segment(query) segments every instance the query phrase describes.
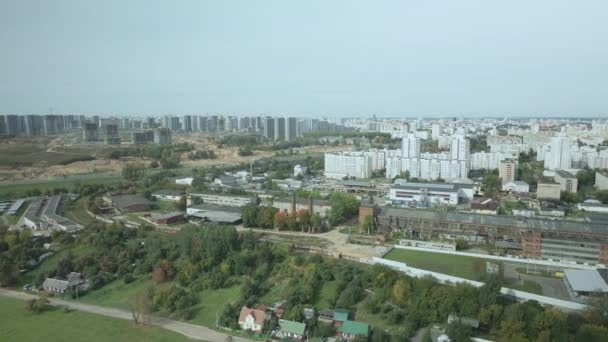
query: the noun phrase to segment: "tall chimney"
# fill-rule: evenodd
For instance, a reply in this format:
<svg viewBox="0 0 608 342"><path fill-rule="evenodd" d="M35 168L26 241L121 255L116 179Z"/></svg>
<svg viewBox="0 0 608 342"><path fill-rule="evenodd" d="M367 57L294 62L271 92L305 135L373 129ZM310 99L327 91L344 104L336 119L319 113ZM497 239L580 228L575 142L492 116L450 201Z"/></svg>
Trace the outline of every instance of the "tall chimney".
<svg viewBox="0 0 608 342"><path fill-rule="evenodd" d="M295 213L296 211L296 197L295 190L292 194L291 212L291 213Z"/></svg>
<svg viewBox="0 0 608 342"><path fill-rule="evenodd" d="M311 196L309 197L308 210L310 215L314 214L313 213L313 197Z"/></svg>

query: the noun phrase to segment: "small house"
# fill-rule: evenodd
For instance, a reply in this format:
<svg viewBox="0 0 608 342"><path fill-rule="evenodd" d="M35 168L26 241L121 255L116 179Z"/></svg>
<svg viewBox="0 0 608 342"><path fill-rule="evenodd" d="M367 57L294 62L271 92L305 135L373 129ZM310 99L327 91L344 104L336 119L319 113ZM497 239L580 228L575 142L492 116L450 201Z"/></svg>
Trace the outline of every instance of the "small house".
<svg viewBox="0 0 608 342"><path fill-rule="evenodd" d="M350 321L348 320L343 322L343 323L338 329L337 336L342 339L349 341L354 340L357 336L368 337L369 331L369 325L366 323L355 321Z"/></svg>
<svg viewBox="0 0 608 342"><path fill-rule="evenodd" d="M349 319L350 311L346 309L344 309L338 308L334 310L334 319L335 326L339 326Z"/></svg>
<svg viewBox="0 0 608 342"><path fill-rule="evenodd" d="M240 312L239 319L239 325L242 330L250 330L255 333L261 333L264 324L265 318L265 312L261 310L253 309L243 306Z"/></svg>
<svg viewBox="0 0 608 342"><path fill-rule="evenodd" d="M286 320L280 320L279 323L280 328L277 334L279 338L282 338L297 341L301 341L305 340L306 324L298 322Z"/></svg>

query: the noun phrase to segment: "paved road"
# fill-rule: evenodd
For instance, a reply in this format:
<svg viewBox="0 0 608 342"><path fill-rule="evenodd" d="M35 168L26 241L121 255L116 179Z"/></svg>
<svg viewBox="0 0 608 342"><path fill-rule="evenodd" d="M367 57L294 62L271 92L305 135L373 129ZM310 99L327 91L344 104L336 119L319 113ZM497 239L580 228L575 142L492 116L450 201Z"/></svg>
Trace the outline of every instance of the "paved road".
<svg viewBox="0 0 608 342"><path fill-rule="evenodd" d="M151 317L151 324L183 335L191 339L214 342L227 342L231 336L231 341L238 342L246 342L251 340L240 337L232 336L201 326L168 319L159 317ZM114 318L126 320L132 320L132 316L129 311L120 309L68 301L58 299L50 298L50 304L54 306L65 306L71 309ZM38 297L33 295L16 291L5 289L0 289L0 296L23 300L27 300Z"/></svg>

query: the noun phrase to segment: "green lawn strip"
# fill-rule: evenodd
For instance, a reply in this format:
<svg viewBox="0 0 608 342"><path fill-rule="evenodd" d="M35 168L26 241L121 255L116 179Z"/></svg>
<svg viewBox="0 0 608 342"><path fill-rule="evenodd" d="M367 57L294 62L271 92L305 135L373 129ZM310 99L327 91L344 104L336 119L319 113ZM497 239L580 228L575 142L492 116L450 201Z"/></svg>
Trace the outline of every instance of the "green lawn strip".
<svg viewBox="0 0 608 342"><path fill-rule="evenodd" d="M385 314L381 311L375 314L372 313L368 310L365 299L356 305L356 312L353 319L357 321L368 323L371 327L382 327L390 332L394 332L398 330L399 325L393 325L388 322L388 319Z"/></svg>
<svg viewBox="0 0 608 342"><path fill-rule="evenodd" d="M66 188L70 191L72 191L74 182L77 181L82 184L114 184L123 180L120 175L96 174L86 174L84 175L77 175L49 180L23 181L15 182L7 184L7 183L0 184L0 196L9 196L15 198L25 196L27 191L37 189L44 193L44 192L58 188Z"/></svg>
<svg viewBox="0 0 608 342"><path fill-rule="evenodd" d="M484 259L479 258L455 255L427 252L399 249L393 249L383 258L395 261L403 262L412 267L446 274L472 280L481 280L484 278L486 265ZM495 263L499 262L491 260L486 260Z"/></svg>
<svg viewBox="0 0 608 342"><path fill-rule="evenodd" d="M96 220L87 213L87 207L86 207L89 196L83 197L73 202L69 203L66 207L64 211L64 216L69 219L75 222L86 226L87 225L92 223Z"/></svg>
<svg viewBox="0 0 608 342"><path fill-rule="evenodd" d="M226 304L237 301L240 295L240 291L241 285L236 285L228 288L216 289L207 289L200 292L198 304L192 307L194 317L189 322L193 324L203 325L208 327L215 328L217 316L221 314Z"/></svg>
<svg viewBox="0 0 608 342"><path fill-rule="evenodd" d="M136 293L154 285L153 281L148 277L141 277L130 283L126 284L122 279L118 279L97 289L83 295L79 299L79 301L92 304L125 309L129 309L129 301Z"/></svg>
<svg viewBox="0 0 608 342"><path fill-rule="evenodd" d="M536 282L530 280L526 280L521 284L509 284L505 286L511 289L512 289L540 295L544 294L543 293L542 287Z"/></svg>
<svg viewBox="0 0 608 342"><path fill-rule="evenodd" d="M333 280L335 281L324 282L317 296L315 304L315 308L319 310L329 308L333 308L334 299L338 298L339 294L337 292L337 281Z"/></svg>
<svg viewBox="0 0 608 342"><path fill-rule="evenodd" d="M25 309L25 301L8 298L0 298L0 341L43 341L47 342L82 341L94 342L99 341L190 341L186 337L157 327L143 326L136 326L132 322L76 311L67 312L58 308L52 308L40 314L29 313Z"/></svg>

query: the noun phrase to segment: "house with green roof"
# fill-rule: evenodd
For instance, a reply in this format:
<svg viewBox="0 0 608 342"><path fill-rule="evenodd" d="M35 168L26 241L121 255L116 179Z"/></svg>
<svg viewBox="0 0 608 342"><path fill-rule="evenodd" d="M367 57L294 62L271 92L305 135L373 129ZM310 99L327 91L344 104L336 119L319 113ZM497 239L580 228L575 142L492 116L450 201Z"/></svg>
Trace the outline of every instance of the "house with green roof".
<svg viewBox="0 0 608 342"><path fill-rule="evenodd" d="M369 325L366 323L355 321L350 321L348 320L343 322L343 323L338 329L337 335L340 340L351 341L357 336L362 336L367 337L369 333Z"/></svg>
<svg viewBox="0 0 608 342"><path fill-rule="evenodd" d="M334 308L334 315L333 320L336 322L343 322L348 320L350 312L349 310L345 309L336 308L335 310Z"/></svg>
<svg viewBox="0 0 608 342"><path fill-rule="evenodd" d="M307 324L288 320L280 320L279 323L280 329L277 335L281 340L303 341L305 338L306 325Z"/></svg>

